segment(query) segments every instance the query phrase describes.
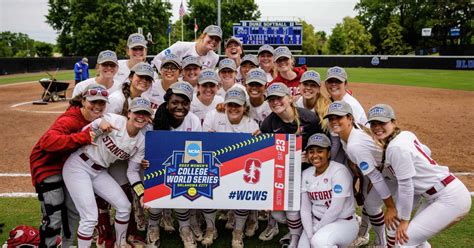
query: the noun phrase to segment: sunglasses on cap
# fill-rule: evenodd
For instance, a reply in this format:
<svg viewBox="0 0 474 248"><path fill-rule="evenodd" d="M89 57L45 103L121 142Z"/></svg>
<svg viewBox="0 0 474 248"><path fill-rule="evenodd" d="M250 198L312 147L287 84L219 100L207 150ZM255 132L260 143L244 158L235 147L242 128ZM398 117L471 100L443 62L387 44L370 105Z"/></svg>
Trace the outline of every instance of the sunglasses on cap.
<svg viewBox="0 0 474 248"><path fill-rule="evenodd" d="M107 90L103 89L90 89L86 92L85 96L95 96L99 94L104 97L107 97L109 94Z"/></svg>

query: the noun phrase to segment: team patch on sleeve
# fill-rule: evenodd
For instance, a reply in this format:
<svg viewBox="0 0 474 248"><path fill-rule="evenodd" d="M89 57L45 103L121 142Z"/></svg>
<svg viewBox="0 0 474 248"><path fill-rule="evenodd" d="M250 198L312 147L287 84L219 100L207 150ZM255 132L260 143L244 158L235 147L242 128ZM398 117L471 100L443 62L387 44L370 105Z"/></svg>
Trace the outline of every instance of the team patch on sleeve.
<svg viewBox="0 0 474 248"><path fill-rule="evenodd" d="M363 171L367 170L369 167L368 163L366 162L362 162L359 164L359 168Z"/></svg>
<svg viewBox="0 0 474 248"><path fill-rule="evenodd" d="M333 187L333 191L337 194L341 193L343 191L343 187L339 184L337 184Z"/></svg>

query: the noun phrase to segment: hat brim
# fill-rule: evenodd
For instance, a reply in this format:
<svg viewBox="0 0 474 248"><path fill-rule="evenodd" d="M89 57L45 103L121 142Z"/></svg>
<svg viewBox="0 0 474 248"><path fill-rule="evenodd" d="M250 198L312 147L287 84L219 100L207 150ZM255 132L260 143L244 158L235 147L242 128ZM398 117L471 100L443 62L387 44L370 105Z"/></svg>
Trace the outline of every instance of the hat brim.
<svg viewBox="0 0 474 248"><path fill-rule="evenodd" d="M87 96L85 97L87 101L91 101L89 102L100 100L104 101L108 103L109 102L107 97L105 97L101 95L96 95L94 96Z"/></svg>
<svg viewBox="0 0 474 248"><path fill-rule="evenodd" d="M345 116L349 114L351 113L349 113L338 111L334 112L332 112L325 115L323 119L325 119L331 116L331 115L340 116Z"/></svg>
<svg viewBox="0 0 474 248"><path fill-rule="evenodd" d="M141 107L137 107L129 110L134 113L141 111L144 111L149 113L151 115L153 114L153 110L150 108Z"/></svg>
<svg viewBox="0 0 474 248"><path fill-rule="evenodd" d="M303 81L300 81L300 83L307 82L313 82L317 84L319 86L321 86L321 83L313 79L307 79Z"/></svg>
<svg viewBox="0 0 474 248"><path fill-rule="evenodd" d="M272 93L268 95L267 95L265 99L267 100L269 98L273 96L283 97L288 95L289 97L289 94L281 92L275 92L273 93Z"/></svg>
<svg viewBox="0 0 474 248"><path fill-rule="evenodd" d="M224 104L231 103L235 103L242 106L245 104L245 101L243 101L239 99L232 98L230 99L226 99L224 102Z"/></svg>
<svg viewBox="0 0 474 248"><path fill-rule="evenodd" d="M118 65L118 61L117 60L109 59L105 59L101 61L96 63L101 64L102 64L106 62L112 62L116 64L117 65Z"/></svg>
<svg viewBox="0 0 474 248"><path fill-rule="evenodd" d="M275 62L280 58L284 57L290 59L291 59L291 55L284 54L280 54L282 55L275 56L273 60Z"/></svg>
<svg viewBox="0 0 474 248"><path fill-rule="evenodd" d="M221 68L219 68L219 72L220 71L224 69L230 69L234 71L237 71L237 69L229 66L224 66Z"/></svg>
<svg viewBox="0 0 474 248"><path fill-rule="evenodd" d="M218 81L210 79L206 80L200 81L197 82L199 83L197 84L202 85L206 83L212 83L216 85L220 84L219 83Z"/></svg>
<svg viewBox="0 0 474 248"><path fill-rule="evenodd" d="M191 65L196 65L198 67L202 68L202 65L201 65L197 63L191 62L193 63L189 63L185 65L183 63L183 68L185 68Z"/></svg>
<svg viewBox="0 0 474 248"><path fill-rule="evenodd" d="M393 119L385 117L379 116L376 117L373 117L368 120L367 123L369 123L373 121L379 121L384 123L389 122Z"/></svg>
<svg viewBox="0 0 474 248"><path fill-rule="evenodd" d="M129 49L133 49L132 48L140 46L141 47L147 48L147 46L143 44L137 43L133 44L132 44L128 46Z"/></svg>
<svg viewBox="0 0 474 248"><path fill-rule="evenodd" d="M144 72L135 72L135 74L142 76L147 76L151 78L153 81L153 74L149 75L151 74Z"/></svg>
<svg viewBox="0 0 474 248"><path fill-rule="evenodd" d="M205 33L209 36L211 36L220 37L218 38L222 40L222 36L220 34L212 32L208 32L210 33Z"/></svg>
<svg viewBox="0 0 474 248"><path fill-rule="evenodd" d="M233 42L238 44L238 45L242 47L242 42L241 44L240 40L236 39L231 39L227 40L227 41L225 45L225 48L227 48L229 44Z"/></svg>
<svg viewBox="0 0 474 248"><path fill-rule="evenodd" d="M182 65L175 61L171 60L166 60L161 64L160 71L163 67L163 66L170 63L175 65L179 68L177 69L182 69Z"/></svg>
<svg viewBox="0 0 474 248"><path fill-rule="evenodd" d="M307 146L303 149L305 150L309 150L307 149L313 146L324 148L328 148L331 146L329 145L325 146L321 144L316 144L312 143L314 144L307 144Z"/></svg>
<svg viewBox="0 0 474 248"><path fill-rule="evenodd" d="M340 81L344 83L347 79L339 76L332 76L328 77L324 80L326 81L332 78L338 79Z"/></svg>
<svg viewBox="0 0 474 248"><path fill-rule="evenodd" d="M251 79L253 80L249 80L245 83L248 84L254 82L258 83L262 85L266 85L267 83L266 81L255 79Z"/></svg>
<svg viewBox="0 0 474 248"><path fill-rule="evenodd" d="M267 52L271 54L273 56L274 55L272 51L268 49L266 49L259 51L257 54L258 57L261 53Z"/></svg>

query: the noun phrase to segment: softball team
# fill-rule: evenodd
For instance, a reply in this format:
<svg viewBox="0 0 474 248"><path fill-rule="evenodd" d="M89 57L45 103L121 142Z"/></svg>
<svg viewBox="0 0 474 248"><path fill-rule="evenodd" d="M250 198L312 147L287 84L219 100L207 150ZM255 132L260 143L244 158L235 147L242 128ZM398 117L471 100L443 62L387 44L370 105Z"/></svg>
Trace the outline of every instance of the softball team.
<svg viewBox="0 0 474 248"><path fill-rule="evenodd" d="M34 147L30 158L33 182L36 188L44 216L41 231L41 241L44 246L54 246L58 234L62 231L63 246L72 246L77 229L78 247L90 247L95 227L99 233L98 247L121 247L142 245L132 215L146 231L144 241L149 248L161 246L160 227L171 234L175 229L170 209L149 208L146 222L142 211L131 213L131 202L143 207L143 167L150 165L144 158L144 137L147 130L230 132L247 133L287 133L302 135L301 211L272 212L267 218L262 210L262 220L268 219L268 225L258 238L265 242L280 234L277 222L288 225L289 233L279 239L284 247L345 247L367 243L369 222L375 231L374 246L430 247L427 240L466 215L471 207L471 197L466 187L443 166L436 164L425 147L412 132L399 130L393 109L389 105L379 104L371 108L367 117L360 103L349 93L347 72L339 66L329 68L324 82L316 71L306 71L306 66L295 67L291 51L286 47L260 46L257 56L244 53L241 41L233 36L225 42L225 58L219 62L218 71L214 71L219 59L215 52L222 39L222 31L219 26L209 25L195 42L177 42L154 57L152 62L160 77L146 61L147 43L143 35L137 33L129 36L127 43L128 60L119 60L113 51L102 51L98 57L98 76L80 83L74 89L71 105ZM174 208L183 247L212 246L218 237L215 209L188 210ZM232 248L244 247L244 238L253 236L258 228L257 212L241 209L227 212L227 227L232 229ZM363 207L365 222L360 229L355 212L355 201ZM107 203L115 208L113 229L106 208ZM410 216L419 198L423 200L415 215ZM96 202L94 194L103 199ZM387 212L381 211L384 203ZM360 181L354 190L356 179ZM52 162L53 157L61 158Z"/></svg>

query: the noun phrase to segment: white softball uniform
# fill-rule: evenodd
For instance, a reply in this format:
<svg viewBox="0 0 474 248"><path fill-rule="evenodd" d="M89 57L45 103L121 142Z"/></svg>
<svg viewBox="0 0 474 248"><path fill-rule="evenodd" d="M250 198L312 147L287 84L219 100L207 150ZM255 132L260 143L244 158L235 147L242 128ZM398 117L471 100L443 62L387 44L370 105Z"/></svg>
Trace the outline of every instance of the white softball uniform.
<svg viewBox="0 0 474 248"><path fill-rule="evenodd" d="M296 102L296 106L298 107L308 109L304 106L303 100L303 97L299 97L297 101ZM309 109L307 110L309 110L313 112L315 112L315 109L313 108Z"/></svg>
<svg viewBox="0 0 474 248"><path fill-rule="evenodd" d="M216 109L217 104L225 102L224 101L224 99L220 96L215 95L213 101L208 105L203 104L198 98L195 94L191 103L191 107L190 111L196 115L200 120L202 124L207 113L215 109Z"/></svg>
<svg viewBox="0 0 474 248"><path fill-rule="evenodd" d="M114 77L114 81L115 80L122 83L129 82L129 77L131 70L129 69L132 69L128 67L128 60L118 60L118 71Z"/></svg>
<svg viewBox="0 0 474 248"><path fill-rule="evenodd" d="M310 247L309 244L313 247L331 247L336 246L347 247L356 238L358 230L358 224L354 217L355 208L352 185L352 177L346 166L331 160L329 166L321 175L315 176L315 166L306 169L302 174L302 181L301 190L302 198L301 217L304 228L303 236L300 240L298 247Z"/></svg>
<svg viewBox="0 0 474 248"><path fill-rule="evenodd" d="M260 125L266 117L270 115L272 111L271 110L269 106L267 101L264 101L261 105L256 107L251 104L250 101L247 101L247 106L249 106L249 116L253 119Z"/></svg>
<svg viewBox="0 0 474 248"><path fill-rule="evenodd" d="M164 102L164 97L166 93L161 83L161 80L157 79L155 79L155 80L151 87L146 91L142 93L142 97L145 98L151 102L152 108L155 112L157 110L160 105Z"/></svg>
<svg viewBox="0 0 474 248"><path fill-rule="evenodd" d="M229 132L238 133L252 133L259 129L259 127L255 120L244 115L240 123L236 124L231 124L226 114L224 113L217 112L217 110L211 110L206 116L203 123L203 131Z"/></svg>
<svg viewBox="0 0 474 248"><path fill-rule="evenodd" d="M63 176L66 186L75 204L81 219L79 224L78 235L80 242L80 246L90 244L93 231L97 223L98 215L97 205L95 200L94 193L98 195L108 202L116 209L115 224L117 239L118 241L125 234L128 224L131 206L125 194L119 185L109 174L107 170L110 164L118 160L129 160L130 165L140 163L144 156L144 135L141 131L134 137L130 137L126 129L127 118L123 116L112 114L106 114L103 118L120 130L114 130L109 133L105 133L99 136L95 142L97 145L88 145L79 149L70 156L64 165ZM102 117L92 122L92 129L97 129Z"/></svg>
<svg viewBox="0 0 474 248"><path fill-rule="evenodd" d="M201 121L200 120L194 113L190 112L189 111L185 118L183 122L179 127L175 128L171 127L171 130L174 131L202 131Z"/></svg>
<svg viewBox="0 0 474 248"><path fill-rule="evenodd" d="M80 94L91 84L96 83L94 84L99 84L96 80L96 78L90 78L83 81L82 81L76 85L75 86L72 95L72 97L74 97ZM120 91L122 87L122 82L116 81L114 77L114 82L112 87L107 89L108 93L111 94L116 91Z"/></svg>
<svg viewBox="0 0 474 248"><path fill-rule="evenodd" d="M363 108L359 101L357 100L351 95L347 93L346 93L342 99L342 101L346 102L347 103L351 106L353 113L354 120L356 123L360 123L360 124L368 126L369 125L366 125L367 121L367 117Z"/></svg>
<svg viewBox="0 0 474 248"><path fill-rule="evenodd" d="M243 76L240 71L240 66L238 66L236 74L236 84L244 85L244 80Z"/></svg>
<svg viewBox="0 0 474 248"><path fill-rule="evenodd" d="M404 195L404 197L397 198L397 209L401 218L405 220L409 220L411 214L413 203L404 201L405 198L413 198L413 196L422 196L426 199L418 209L415 216L410 222L407 231L409 239L406 246L416 246L426 241L451 224L459 220L469 212L471 205L471 197L469 192L462 182L449 173L448 167L438 165L426 152L416 135L408 131L401 131L389 144L386 151L386 158L385 167L399 183L399 195ZM407 183L411 190L406 193L404 189L400 189L401 185Z"/></svg>
<svg viewBox="0 0 474 248"><path fill-rule="evenodd" d="M194 56L199 58L202 64L203 69L205 68L214 69L219 60L219 56L213 51L209 51L207 54L202 56L197 53L196 48L196 42L182 42L178 41L168 48L164 50L157 55L153 58L152 63L157 67L155 68L160 69L162 61L164 60L165 56L169 54L173 54L177 56L181 59L187 56Z"/></svg>

